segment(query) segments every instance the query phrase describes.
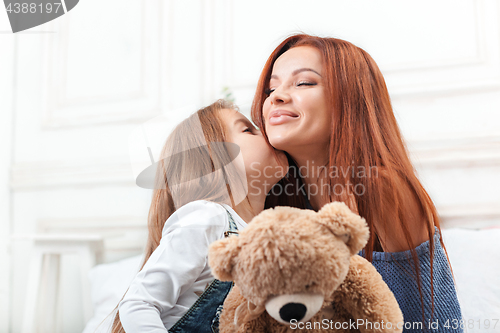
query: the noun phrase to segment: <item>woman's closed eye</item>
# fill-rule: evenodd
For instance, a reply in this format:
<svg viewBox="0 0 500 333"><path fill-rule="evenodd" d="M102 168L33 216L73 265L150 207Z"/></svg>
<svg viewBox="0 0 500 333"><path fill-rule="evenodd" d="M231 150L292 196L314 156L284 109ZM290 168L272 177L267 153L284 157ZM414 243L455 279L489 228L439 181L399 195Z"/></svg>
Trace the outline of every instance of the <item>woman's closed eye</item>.
<svg viewBox="0 0 500 333"><path fill-rule="evenodd" d="M302 86L315 86L318 84L315 82L305 81L301 81L296 84L297 87ZM265 94L269 96L271 94L276 90L273 88L269 88L264 90Z"/></svg>
<svg viewBox="0 0 500 333"><path fill-rule="evenodd" d="M300 82L296 85L299 86L313 86L317 85L317 83L313 82Z"/></svg>
<svg viewBox="0 0 500 333"><path fill-rule="evenodd" d="M273 92L274 92L275 89L271 89L269 88L265 90L265 94L268 95L269 95Z"/></svg>

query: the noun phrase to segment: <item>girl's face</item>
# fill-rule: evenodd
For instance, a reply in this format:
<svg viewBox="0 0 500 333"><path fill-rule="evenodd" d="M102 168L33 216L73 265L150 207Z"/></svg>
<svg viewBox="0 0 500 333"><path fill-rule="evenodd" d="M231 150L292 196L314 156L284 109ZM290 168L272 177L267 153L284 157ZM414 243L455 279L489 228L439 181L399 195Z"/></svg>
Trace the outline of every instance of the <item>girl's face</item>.
<svg viewBox="0 0 500 333"><path fill-rule="evenodd" d="M324 80L322 76L322 56L318 49L308 46L300 46L291 49L282 54L274 63L268 91L269 95L263 104L263 117L269 141L275 148L286 151L293 156L295 152L309 151L312 147L316 149L325 149L328 144L332 127L332 112L328 107L324 84Z"/></svg>
<svg viewBox="0 0 500 333"><path fill-rule="evenodd" d="M279 166L273 154L274 149L268 145L260 130L256 129L250 121L246 117L236 110L223 109L221 117L223 120L228 131L228 140L238 145L242 153L249 189L253 186L259 186L260 189L264 183L268 183L263 190L267 193L273 185L286 175L287 169ZM276 151L281 162L286 168L288 165L287 158L283 151Z"/></svg>

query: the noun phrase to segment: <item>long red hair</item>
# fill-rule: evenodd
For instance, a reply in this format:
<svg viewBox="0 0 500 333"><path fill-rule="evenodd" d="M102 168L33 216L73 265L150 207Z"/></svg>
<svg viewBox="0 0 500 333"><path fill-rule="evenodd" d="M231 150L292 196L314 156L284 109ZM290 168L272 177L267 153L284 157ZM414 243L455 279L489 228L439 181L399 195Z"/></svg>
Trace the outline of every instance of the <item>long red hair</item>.
<svg viewBox="0 0 500 333"><path fill-rule="evenodd" d="M362 167L366 170L377 169L378 177L355 178L349 171L345 174L341 173L335 178L329 177L330 188L334 188L335 184L362 183L365 194L355 196L355 203L334 192L330 194L330 201L343 201L365 218L370 229L370 237L365 249L366 260L372 261L377 232L374 225L377 220L377 227L390 227L391 221L399 221L406 241L410 248L414 265L414 277L417 281L419 290L423 317L424 308L418 257L412 245L413 241L408 225L412 213L407 205L404 205L405 197L402 188L407 187L416 198L420 209L425 219L431 254L431 296L433 289L434 225L441 231L438 214L434 204L418 179L409 158L406 146L394 115L388 91L383 76L376 63L367 52L349 42L334 38L324 38L303 34L297 34L287 38L273 51L266 63L259 79L251 110L252 120L261 130L269 144L262 113L264 102L268 96L267 91L273 66L277 58L292 47L311 46L319 50L322 55L322 75L328 103L333 113L333 121L329 147L329 158L327 170L334 166L338 168L346 168L350 166ZM266 207L282 204L292 205L298 203L303 207L303 199L282 194L278 199L271 190ZM442 236L440 242L448 258ZM434 312L434 300L432 296L432 312Z"/></svg>

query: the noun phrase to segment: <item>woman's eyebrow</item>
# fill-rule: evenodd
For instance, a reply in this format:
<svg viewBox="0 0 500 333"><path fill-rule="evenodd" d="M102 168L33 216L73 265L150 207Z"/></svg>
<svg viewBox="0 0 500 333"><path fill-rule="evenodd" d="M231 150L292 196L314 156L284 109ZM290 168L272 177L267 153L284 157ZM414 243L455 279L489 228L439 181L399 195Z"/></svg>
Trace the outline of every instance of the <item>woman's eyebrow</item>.
<svg viewBox="0 0 500 333"><path fill-rule="evenodd" d="M321 77L321 74L316 71L316 70L309 68L299 68L301 69L297 69L292 72L292 76L294 76L302 72L306 71L310 71L316 74ZM271 74L270 79L278 79L280 78L276 75L272 75Z"/></svg>
<svg viewBox="0 0 500 333"><path fill-rule="evenodd" d="M302 72L306 71L310 71L316 74L321 77L321 74L320 74L316 71L314 69L308 68L299 68L301 69L294 70L292 73L292 75L296 75Z"/></svg>

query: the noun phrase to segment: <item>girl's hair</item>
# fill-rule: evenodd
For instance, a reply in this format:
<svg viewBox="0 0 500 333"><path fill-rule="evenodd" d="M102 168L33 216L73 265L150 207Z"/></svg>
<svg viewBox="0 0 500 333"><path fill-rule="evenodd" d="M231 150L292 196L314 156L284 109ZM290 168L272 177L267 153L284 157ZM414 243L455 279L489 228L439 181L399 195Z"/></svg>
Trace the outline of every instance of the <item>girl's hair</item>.
<svg viewBox="0 0 500 333"><path fill-rule="evenodd" d="M226 109L238 110L236 106L230 102L223 100L219 100L214 103L201 109L179 124L168 137L161 153L161 159L158 163L156 171L154 188L148 218L148 236L142 268L159 244L162 236L163 227L167 219L181 206L195 200L204 200L233 205L241 200L241 189L246 187L246 180L241 176L241 171L231 163L234 159L235 152L228 149L226 145L220 144L228 141L227 129L221 119L221 110ZM112 333L125 332L121 324L116 306L116 313L112 327ZM244 209L251 209L247 197L244 202ZM240 198L234 198L238 191Z"/></svg>
<svg viewBox="0 0 500 333"><path fill-rule="evenodd" d="M391 221L400 221L406 242L409 244L416 271L412 274L418 283L423 315L424 308L418 257L412 245L412 236L408 228L412 213L400 188L405 187L416 196L419 207L425 217L427 231L429 238L431 257L431 295L433 295L433 286L432 282L434 249L435 245L433 237L434 225L441 231L438 215L434 204L418 179L409 158L408 153L393 112L390 99L383 75L370 55L362 49L344 40L333 38L324 38L298 33L287 38L273 51L266 63L259 79L251 110L254 123L261 129L268 143L262 112L274 63L278 57L291 48L301 46L310 46L319 50L322 56L322 75L328 104L333 113L332 133L329 144L329 159L326 170L330 170L334 166L344 171L348 167L361 167L366 171L374 169L378 172L377 176L354 178L354 174L340 172L337 179L329 178L330 190L337 184L363 184L364 194L355 196L356 207L343 196L330 191L330 201L344 201L353 210L357 208L361 216L365 218L370 229L370 237L365 248L365 256L371 263L377 234L374 224L377 220L377 226L390 227ZM304 203L299 197L300 191L294 191L295 196L282 196L278 200L271 189L266 207L271 207L277 203L286 204L291 201ZM440 243L449 259L441 236ZM432 312L434 312L434 301L432 297Z"/></svg>

